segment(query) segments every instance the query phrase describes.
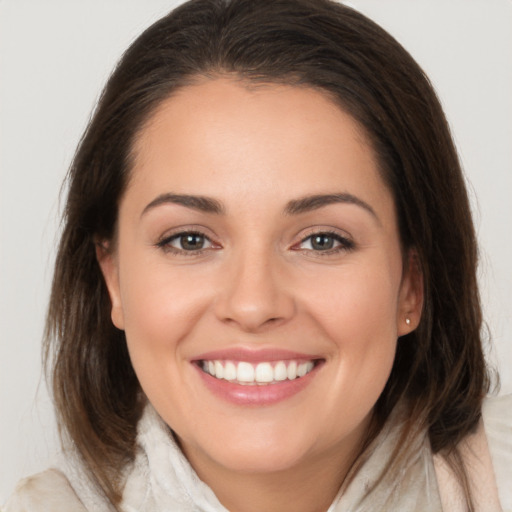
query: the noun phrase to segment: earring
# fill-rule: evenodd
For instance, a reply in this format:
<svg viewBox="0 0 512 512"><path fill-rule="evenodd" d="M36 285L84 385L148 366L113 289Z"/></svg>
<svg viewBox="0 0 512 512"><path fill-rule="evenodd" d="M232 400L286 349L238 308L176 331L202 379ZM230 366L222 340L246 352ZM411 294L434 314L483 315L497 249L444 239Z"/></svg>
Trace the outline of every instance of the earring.
<svg viewBox="0 0 512 512"><path fill-rule="evenodd" d="M405 323L409 326L411 325L411 321L409 317L408 316L405 320Z"/></svg>

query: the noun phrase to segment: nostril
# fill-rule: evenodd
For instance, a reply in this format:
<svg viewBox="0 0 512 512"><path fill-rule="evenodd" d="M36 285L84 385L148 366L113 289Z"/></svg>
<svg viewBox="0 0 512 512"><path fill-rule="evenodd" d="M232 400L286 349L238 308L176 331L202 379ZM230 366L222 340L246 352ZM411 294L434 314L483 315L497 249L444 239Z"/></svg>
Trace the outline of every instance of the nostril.
<svg viewBox="0 0 512 512"><path fill-rule="evenodd" d="M233 325L237 325L240 329L246 332L260 332L266 328L277 327L281 323L286 321L286 318L274 317L264 319L252 317L254 318L235 316L237 317L225 317L222 322Z"/></svg>
<svg viewBox="0 0 512 512"><path fill-rule="evenodd" d="M242 331L249 332L258 331L263 328L268 328L277 326L294 316L295 308L293 297L287 292L287 288L280 281L275 272L270 272L267 266L265 273L261 268L263 264L260 257L257 269L254 264L247 264L240 268L235 264L233 269L233 274L224 282L215 302L214 311L217 318L224 323L238 326Z"/></svg>

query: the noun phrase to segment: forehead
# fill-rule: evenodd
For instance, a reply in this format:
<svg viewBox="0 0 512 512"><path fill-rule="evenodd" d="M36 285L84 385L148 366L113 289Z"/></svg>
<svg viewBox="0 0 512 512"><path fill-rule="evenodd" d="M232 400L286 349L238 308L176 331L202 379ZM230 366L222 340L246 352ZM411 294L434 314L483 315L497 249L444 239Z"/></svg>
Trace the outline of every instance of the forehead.
<svg viewBox="0 0 512 512"><path fill-rule="evenodd" d="M361 126L326 95L313 88L271 84L255 85L226 78L200 82L183 88L161 103L140 132L134 144L134 162L131 186L144 186L148 191L148 196L162 194L164 188L176 193L192 193L223 198L244 196L247 204L264 199L269 202L284 188L291 198L316 193L342 192L355 193L374 200L383 193L389 197L389 193L380 176L373 150Z"/></svg>
<svg viewBox="0 0 512 512"><path fill-rule="evenodd" d="M371 145L363 127L337 104L328 93L312 87L287 85L271 83L255 83L245 80L225 77L213 79L199 79L191 84L178 89L169 97L160 103L139 131L134 143L134 153L140 164L143 157L149 157L148 144L171 143L172 139L181 142L185 139L198 139L203 137L203 145L211 139L211 133L216 132L218 136L227 135L232 137L225 142L241 142L240 138L232 135L254 136L254 142L261 142L263 136L267 135L269 143L274 135L280 136L272 141L277 144L288 142L313 140L318 130L322 129L324 138L329 130L329 141L335 139L337 145L342 141L353 141L364 148L365 153L373 158Z"/></svg>

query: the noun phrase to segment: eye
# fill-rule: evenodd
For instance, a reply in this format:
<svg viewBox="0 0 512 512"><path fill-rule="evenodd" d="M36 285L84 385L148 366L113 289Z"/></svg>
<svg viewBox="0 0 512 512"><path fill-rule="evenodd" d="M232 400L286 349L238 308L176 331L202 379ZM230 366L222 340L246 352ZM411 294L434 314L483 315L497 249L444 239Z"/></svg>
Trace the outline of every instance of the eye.
<svg viewBox="0 0 512 512"><path fill-rule="evenodd" d="M213 248L214 246L213 242L205 235L203 233L190 231L191 232L182 232L174 234L161 240L157 245L166 250L177 253L194 253Z"/></svg>
<svg viewBox="0 0 512 512"><path fill-rule="evenodd" d="M336 233L326 232L317 232L305 238L293 248L300 250L319 252L330 254L346 250L354 249L354 243L350 240Z"/></svg>

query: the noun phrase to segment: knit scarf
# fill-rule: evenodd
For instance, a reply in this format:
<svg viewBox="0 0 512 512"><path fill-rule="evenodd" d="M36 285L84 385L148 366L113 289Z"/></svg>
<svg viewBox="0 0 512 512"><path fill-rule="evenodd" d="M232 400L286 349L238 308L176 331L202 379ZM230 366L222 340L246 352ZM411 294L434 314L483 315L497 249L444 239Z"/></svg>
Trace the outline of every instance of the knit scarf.
<svg viewBox="0 0 512 512"><path fill-rule="evenodd" d="M382 470L390 463L403 427L395 412L358 462L357 471L340 490L327 512L441 512L442 508L430 446L425 432L420 433L409 446L407 454L402 454L403 462L400 466L399 473ZM208 486L201 481L177 445L169 429L151 405L147 405L138 425L137 451L134 463L128 468L121 509L125 512L228 512ZM86 481L78 466L71 464L69 457L64 471L72 486L87 510L110 512L110 508Z"/></svg>

